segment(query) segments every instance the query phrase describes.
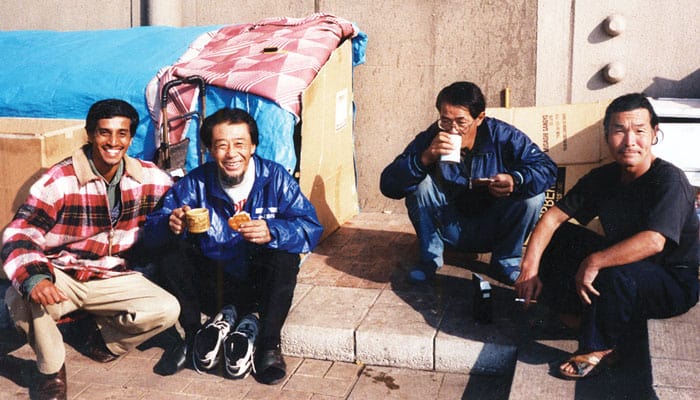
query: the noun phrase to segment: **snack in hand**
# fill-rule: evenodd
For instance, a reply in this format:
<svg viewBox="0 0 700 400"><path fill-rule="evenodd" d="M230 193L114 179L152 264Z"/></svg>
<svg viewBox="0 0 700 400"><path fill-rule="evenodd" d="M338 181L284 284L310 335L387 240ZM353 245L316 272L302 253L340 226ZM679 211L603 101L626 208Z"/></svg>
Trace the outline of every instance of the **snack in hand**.
<svg viewBox="0 0 700 400"><path fill-rule="evenodd" d="M241 225L246 222L251 221L250 215L246 212L242 211L237 213L233 216L228 219L228 224L232 229L237 231L239 230Z"/></svg>

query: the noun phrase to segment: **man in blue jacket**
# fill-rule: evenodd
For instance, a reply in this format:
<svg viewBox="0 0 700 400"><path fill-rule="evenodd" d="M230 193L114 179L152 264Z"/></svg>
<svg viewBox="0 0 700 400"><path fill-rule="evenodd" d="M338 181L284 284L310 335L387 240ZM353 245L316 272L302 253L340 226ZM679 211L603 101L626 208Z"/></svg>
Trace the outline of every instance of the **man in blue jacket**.
<svg viewBox="0 0 700 400"><path fill-rule="evenodd" d="M146 234L154 246L167 246L158 280L177 297L181 305L180 323L185 332L185 340L163 357L159 366L161 374L174 374L183 368L190 353L196 369L212 369L222 358L229 377L242 378L250 372L255 344L255 364L256 378L266 384L276 384L286 376L286 367L280 351L280 333L290 308L300 261L299 254L311 251L319 242L323 229L317 218L314 207L302 193L296 181L281 165L257 156L258 132L255 120L244 110L224 108L204 119L200 133L201 141L208 149L214 161L200 166L178 181L164 197L162 207L147 218ZM211 224L206 232L194 234L188 231L185 215L192 208L207 208ZM230 227L229 218L248 212L250 220L239 226ZM203 328L200 322L200 312L214 316Z"/></svg>
<svg viewBox="0 0 700 400"><path fill-rule="evenodd" d="M380 189L385 196L395 199L405 198L406 206L420 243L420 262L410 271L409 278L412 282L421 283L431 281L437 269L443 265L443 252L446 244L462 252L492 252L491 264L494 269L493 276L506 283L513 284L518 277L523 244L538 219L544 199L544 191L555 182L557 170L555 163L521 131L502 121L485 116L485 99L479 87L470 82L455 82L441 90L437 97L436 106L440 115L438 121L416 136L406 148L381 174ZM454 134L460 146L459 162L440 161L442 157L455 149L449 138Z"/></svg>

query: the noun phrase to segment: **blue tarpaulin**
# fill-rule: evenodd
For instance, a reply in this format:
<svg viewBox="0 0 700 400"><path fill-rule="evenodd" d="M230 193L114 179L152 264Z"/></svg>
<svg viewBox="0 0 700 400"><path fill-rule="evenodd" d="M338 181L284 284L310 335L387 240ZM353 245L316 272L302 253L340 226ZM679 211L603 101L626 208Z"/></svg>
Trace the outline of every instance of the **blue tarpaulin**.
<svg viewBox="0 0 700 400"><path fill-rule="evenodd" d="M160 142L146 105L145 88L160 69L175 62L199 35L219 28L214 26L177 28L157 26L115 30L62 32L52 31L0 31L0 53L3 61L0 65L0 116L9 117L84 119L90 106L96 101L107 98L118 98L126 100L138 110L141 120L128 154L132 156L150 160ZM262 156L279 162L292 172L297 162L292 140L295 123L295 116L282 109L270 100L252 95L214 87L207 87L207 109L209 114L224 106L246 108L258 120L261 142L257 152ZM187 135L192 140L187 162L187 170L197 165L197 146L199 142L193 125Z"/></svg>

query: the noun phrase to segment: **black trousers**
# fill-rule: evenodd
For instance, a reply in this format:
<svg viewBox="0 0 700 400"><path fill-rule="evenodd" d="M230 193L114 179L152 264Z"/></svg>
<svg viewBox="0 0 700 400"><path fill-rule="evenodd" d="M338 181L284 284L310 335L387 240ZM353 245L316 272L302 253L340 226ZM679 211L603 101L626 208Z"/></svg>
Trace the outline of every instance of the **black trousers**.
<svg viewBox="0 0 700 400"><path fill-rule="evenodd" d="M650 318L667 318L684 313L698 302L698 266L664 267L646 260L604 269L600 271L593 284L601 296L591 296L592 305L585 305L575 292L575 276L581 262L589 255L610 245L605 238L581 226L567 223L557 230L542 257L539 273L543 286L541 297L543 302L556 311L579 315L583 318L578 349L582 351L594 351L615 348L620 338L635 324Z"/></svg>
<svg viewBox="0 0 700 400"><path fill-rule="evenodd" d="M236 279L225 272L221 262L205 257L197 246L187 241L178 241L166 248L159 264L158 282L178 299L181 307L179 321L189 340L201 326L200 313L212 316L219 312L224 305L233 304L236 308L239 317L252 312L256 312L260 315L261 326L258 347L265 351L280 345L280 332L289 312L296 283L299 266L299 255L277 250L259 249L249 260L249 273L246 278Z"/></svg>

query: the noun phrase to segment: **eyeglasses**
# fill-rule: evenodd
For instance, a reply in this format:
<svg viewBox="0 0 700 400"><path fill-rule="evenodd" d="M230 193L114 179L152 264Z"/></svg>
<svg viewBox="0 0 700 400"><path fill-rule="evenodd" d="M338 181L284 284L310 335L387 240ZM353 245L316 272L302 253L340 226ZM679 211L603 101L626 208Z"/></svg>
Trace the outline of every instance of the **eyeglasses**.
<svg viewBox="0 0 700 400"><path fill-rule="evenodd" d="M459 132L464 132L470 128L474 124L475 120L470 121L465 118L458 118L453 120L446 118L440 118L437 122L438 127L442 130L448 132L452 131L453 127Z"/></svg>

